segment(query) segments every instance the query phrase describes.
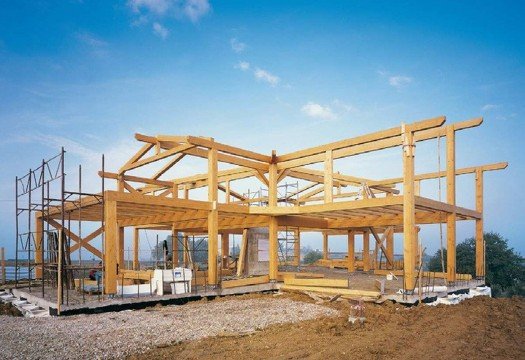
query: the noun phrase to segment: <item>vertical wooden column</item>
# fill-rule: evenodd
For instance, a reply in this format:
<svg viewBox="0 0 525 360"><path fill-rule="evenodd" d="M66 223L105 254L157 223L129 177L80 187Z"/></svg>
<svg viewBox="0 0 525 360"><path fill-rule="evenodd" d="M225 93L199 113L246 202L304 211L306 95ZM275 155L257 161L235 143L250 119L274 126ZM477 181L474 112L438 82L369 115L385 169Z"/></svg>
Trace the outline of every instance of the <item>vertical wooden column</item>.
<svg viewBox="0 0 525 360"><path fill-rule="evenodd" d="M43 228L42 219L38 217L40 213L36 213L35 216L35 263L39 265L37 265L35 271L35 279L42 279L43 273L43 268L42 247L44 243L43 238Z"/></svg>
<svg viewBox="0 0 525 360"><path fill-rule="evenodd" d="M172 267L174 268L179 266L179 249L178 232L175 226L172 226Z"/></svg>
<svg viewBox="0 0 525 360"><path fill-rule="evenodd" d="M363 232L363 271L369 271L370 269L370 233L368 230Z"/></svg>
<svg viewBox="0 0 525 360"><path fill-rule="evenodd" d="M125 260L124 235L124 227L118 227L118 231L117 250L117 257L118 269L120 270L125 269Z"/></svg>
<svg viewBox="0 0 525 360"><path fill-rule="evenodd" d="M133 270L140 270L139 255L139 230L138 228L134 228L133 237Z"/></svg>
<svg viewBox="0 0 525 360"><path fill-rule="evenodd" d="M295 266L299 266L300 264L300 239L300 230L295 228L294 233L295 240L294 245L294 258L295 262L294 264Z"/></svg>
<svg viewBox="0 0 525 360"><path fill-rule="evenodd" d="M412 131L403 124L403 202L403 225L404 237L403 246L404 262L405 278L404 276L405 289L410 290L414 289L415 283L415 252L416 240L415 217L414 170L415 145Z"/></svg>
<svg viewBox="0 0 525 360"><path fill-rule="evenodd" d="M183 253L183 257L184 267L188 267L189 265L190 259L189 254L190 249L189 248L189 242L188 235L184 234L183 239L183 248L184 246Z"/></svg>
<svg viewBox="0 0 525 360"><path fill-rule="evenodd" d="M386 236L386 255L388 259L392 259L392 262L394 262L394 236L395 230L393 229L392 231L387 233ZM387 260L387 269L393 269L394 265L393 264L389 264Z"/></svg>
<svg viewBox="0 0 525 360"><path fill-rule="evenodd" d="M333 202L333 157L332 150L327 150L325 154L324 171L324 202L329 203Z"/></svg>
<svg viewBox="0 0 525 360"><path fill-rule="evenodd" d="M104 290L106 294L114 294L117 290L117 255L118 257L117 248L119 230L117 223L117 202L109 200L105 201L104 218L105 233L104 242Z"/></svg>
<svg viewBox="0 0 525 360"><path fill-rule="evenodd" d="M354 231L350 230L348 232L348 251L347 255L348 265L348 272L354 272L355 270L355 235Z"/></svg>
<svg viewBox="0 0 525 360"><path fill-rule="evenodd" d="M225 192L225 201L226 203L230 203L230 181L228 181L230 180L226 181Z"/></svg>
<svg viewBox="0 0 525 360"><path fill-rule="evenodd" d="M230 243L229 238L230 240L230 234L225 232L224 232L222 233L221 234L221 250L222 268L227 270L228 266L229 254Z"/></svg>
<svg viewBox="0 0 525 360"><path fill-rule="evenodd" d="M322 236L323 234L323 259L328 261L329 257L328 235L327 232L323 231Z"/></svg>
<svg viewBox="0 0 525 360"><path fill-rule="evenodd" d="M278 270L278 222L277 217L271 216L269 222L269 274L270 280L275 281L277 280ZM269 207L277 207L277 165L273 161L276 155L274 150L272 152L272 162L269 166L269 184L268 191Z"/></svg>
<svg viewBox="0 0 525 360"><path fill-rule="evenodd" d="M208 220L208 283L213 286L217 284L217 266L218 244L218 212L217 208L218 186L218 175L217 150L213 148L209 150L208 157L208 201L212 203L212 210L209 211Z"/></svg>
<svg viewBox="0 0 525 360"><path fill-rule="evenodd" d="M455 132L453 127L449 125L446 128L446 141L447 163L446 175L447 183L447 203L451 205L456 205L455 174ZM447 215L447 281L453 284L456 279L456 213L454 212Z"/></svg>
<svg viewBox="0 0 525 360"><path fill-rule="evenodd" d="M475 251L476 255L475 259L476 269L476 277L485 277L485 247L483 229L483 171L478 168L475 173L476 189L475 193L476 195L476 210L482 214L482 218L477 220L476 221Z"/></svg>
<svg viewBox="0 0 525 360"><path fill-rule="evenodd" d="M414 192L415 196L420 196L421 181L420 180L416 180L414 184Z"/></svg>

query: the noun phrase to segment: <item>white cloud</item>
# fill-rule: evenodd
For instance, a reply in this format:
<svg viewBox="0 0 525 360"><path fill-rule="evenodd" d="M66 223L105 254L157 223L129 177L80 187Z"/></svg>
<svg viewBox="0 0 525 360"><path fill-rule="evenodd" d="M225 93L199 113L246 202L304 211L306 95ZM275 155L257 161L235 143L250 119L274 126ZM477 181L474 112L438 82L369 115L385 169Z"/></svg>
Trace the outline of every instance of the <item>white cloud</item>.
<svg viewBox="0 0 525 360"><path fill-rule="evenodd" d="M355 106L347 104L343 102L338 99L336 99L332 101L333 105L341 109L345 112L357 112L358 110Z"/></svg>
<svg viewBox="0 0 525 360"><path fill-rule="evenodd" d="M481 109L483 111L490 111L498 108L500 106L493 104L488 104L484 105Z"/></svg>
<svg viewBox="0 0 525 360"><path fill-rule="evenodd" d="M231 38L230 40L230 44L233 51L237 53L239 53L243 52L246 48L246 44L242 42L238 41L239 40L235 38Z"/></svg>
<svg viewBox="0 0 525 360"><path fill-rule="evenodd" d="M250 63L245 61L239 61L239 63L235 65L235 68L239 69L243 71L246 71L250 69Z"/></svg>
<svg viewBox="0 0 525 360"><path fill-rule="evenodd" d="M301 108L301 112L306 115L310 117L316 118L320 118L326 120L333 120L337 119L337 115L333 112L331 108L327 106L323 106L317 103L309 102Z"/></svg>
<svg viewBox="0 0 525 360"><path fill-rule="evenodd" d="M259 68L255 68L254 75L257 80L260 80L268 83L272 86L276 85L280 82L280 78L278 76L274 75L267 71Z"/></svg>
<svg viewBox="0 0 525 360"><path fill-rule="evenodd" d="M208 0L129 0L128 5L134 13L139 14L140 23L141 22L145 21L145 14L156 17L171 16L178 18L186 18L195 23L201 18L211 11L211 7Z"/></svg>
<svg viewBox="0 0 525 360"><path fill-rule="evenodd" d="M401 88L411 83L414 80L410 77L401 75L397 75L395 76L390 76L388 79L389 84L394 87L397 88Z"/></svg>
<svg viewBox="0 0 525 360"><path fill-rule="evenodd" d="M80 43L88 47L91 54L97 57L105 57L108 53L108 46L109 44L105 41L99 38L88 32L78 32L74 35Z"/></svg>
<svg viewBox="0 0 525 360"><path fill-rule="evenodd" d="M169 30L157 22L156 22L154 23L153 24L153 30L154 34L162 38L162 39L166 39L167 38L169 34Z"/></svg>

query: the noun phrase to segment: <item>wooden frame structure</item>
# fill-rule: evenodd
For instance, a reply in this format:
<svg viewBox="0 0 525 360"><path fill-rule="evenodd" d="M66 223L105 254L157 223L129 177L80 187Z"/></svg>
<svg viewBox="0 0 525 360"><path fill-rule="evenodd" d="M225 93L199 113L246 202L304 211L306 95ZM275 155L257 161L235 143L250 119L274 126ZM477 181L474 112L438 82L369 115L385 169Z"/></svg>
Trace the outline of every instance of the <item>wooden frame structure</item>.
<svg viewBox="0 0 525 360"><path fill-rule="evenodd" d="M403 232L403 260L405 289L415 289L418 224L446 223L448 256L446 272L448 283L456 281L456 220L471 220L476 222L476 275L482 279L485 274L483 231L483 172L507 168L507 162L457 169L455 159L455 132L482 125L481 118L445 125L445 116L435 118L402 125L389 129L285 154L263 154L216 142L213 138L160 135L156 136L134 135L142 147L115 173L100 171L100 177L117 180L117 191L104 191L104 203L90 198L83 198L80 206L68 203L64 209L54 209L46 220L51 222L65 211L86 221L103 221L104 228L84 238L73 239L75 249L82 247L104 259L104 275L105 293L116 293L118 273L124 268L124 227L170 230L174 233L195 234L208 234L208 284L219 286L219 268L224 267L223 259L228 256L229 234L246 234L246 229L257 227L269 227L269 281L278 281L278 231L285 227L299 228L303 231L318 231L323 233L323 248L327 257L328 233L348 234L348 272L355 269L354 251L356 234L363 234L364 250L369 248L368 238L373 238L381 248L388 262L393 261L394 232ZM334 160L395 147L401 149L403 161L403 176L399 178L376 180L341 174L333 171ZM416 143L442 137L446 139L446 170L427 174L415 174L414 166ZM467 209L456 205L455 177L464 174L475 174L476 209ZM233 189L235 181L252 177L258 179L268 190L268 196L263 201L268 206L251 206L252 201ZM166 172L186 157L198 157L207 161L207 172L175 179L163 179ZM420 196L418 188L421 181L446 177L447 191L446 201L438 201ZM309 184L297 191L294 206L278 206L287 199L278 198L278 184L288 177L305 181ZM160 166L148 177L133 175L132 171L154 163ZM100 251L89 244L90 240L104 231L104 246ZM191 199L191 189L207 188L207 200ZM135 229L133 243L135 268L138 261L139 237ZM324 170L314 170L307 166L320 163L324 165ZM225 170L219 170L219 162L234 166ZM219 201L219 190L225 193L225 201ZM218 254L220 234L222 239L222 255ZM354 188L349 192L343 192L342 188ZM402 192L395 187L402 183Z"/></svg>

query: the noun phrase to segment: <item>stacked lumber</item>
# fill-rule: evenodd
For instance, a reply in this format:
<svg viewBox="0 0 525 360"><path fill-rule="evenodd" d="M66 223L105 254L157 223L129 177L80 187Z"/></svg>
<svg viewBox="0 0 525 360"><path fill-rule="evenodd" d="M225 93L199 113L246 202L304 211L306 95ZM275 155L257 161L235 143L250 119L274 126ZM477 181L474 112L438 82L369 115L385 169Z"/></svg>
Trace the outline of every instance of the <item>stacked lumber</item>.
<svg viewBox="0 0 525 360"><path fill-rule="evenodd" d="M377 291L357 290L349 289L348 279L313 278L307 279L309 278L284 278L284 284L280 289L281 291L300 292L313 292L331 295L338 295L343 298L364 298L372 300L378 299L381 294Z"/></svg>

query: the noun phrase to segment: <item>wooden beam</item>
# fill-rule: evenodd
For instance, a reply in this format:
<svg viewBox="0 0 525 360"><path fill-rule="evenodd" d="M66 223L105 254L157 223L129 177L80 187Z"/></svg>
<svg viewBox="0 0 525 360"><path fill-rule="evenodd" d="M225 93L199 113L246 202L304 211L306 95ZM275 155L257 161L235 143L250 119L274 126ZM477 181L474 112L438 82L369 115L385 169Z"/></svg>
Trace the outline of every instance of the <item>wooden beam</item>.
<svg viewBox="0 0 525 360"><path fill-rule="evenodd" d="M484 171L489 171L502 170L508 167L508 162L500 162L496 163L456 169L456 175L474 174L478 169ZM415 181L419 181L446 177L446 170L444 171L436 172L420 174L414 177ZM397 178L393 178L380 180L376 181L372 181L368 184L370 187L374 187L377 185L393 185L404 182L402 177Z"/></svg>
<svg viewBox="0 0 525 360"><path fill-rule="evenodd" d="M182 144L175 147L155 155L149 157L144 159L139 160L131 164L126 165L121 168L119 172L125 172L157 161L174 155L182 153L194 147L194 145L190 144Z"/></svg>
<svg viewBox="0 0 525 360"><path fill-rule="evenodd" d="M355 235L353 231L349 229L348 234L348 250L347 254L348 268L348 272L354 272L355 270Z"/></svg>
<svg viewBox="0 0 525 360"><path fill-rule="evenodd" d="M228 145L227 145L203 138L199 137L189 136L188 138L188 142L195 145L205 147L209 149L214 148L219 151L225 153L245 158L268 163L272 160L270 156L251 151Z"/></svg>
<svg viewBox="0 0 525 360"><path fill-rule="evenodd" d="M370 238L369 236L370 232L368 231L364 231L363 234L363 271L366 271L365 272L370 270Z"/></svg>
<svg viewBox="0 0 525 360"><path fill-rule="evenodd" d="M403 172L404 176L403 189L403 216L404 236L403 247L405 276L404 279L404 288L410 291L415 287L414 275L415 267L415 258L416 254L415 249L416 240L415 207L414 182L414 152L415 148L414 139L414 135L408 126L403 126Z"/></svg>
<svg viewBox="0 0 525 360"><path fill-rule="evenodd" d="M209 212L208 219L208 283L213 286L217 285L218 281L217 268L218 242L218 212L217 208L218 194L218 183L217 172L218 170L217 149L210 149L208 154L208 171L209 175L208 180L208 201L212 204L212 208Z"/></svg>
<svg viewBox="0 0 525 360"><path fill-rule="evenodd" d="M340 288L344 288L348 289L349 285L348 279L321 278L302 278L288 277L284 279L284 285L306 286L323 287Z"/></svg>
<svg viewBox="0 0 525 360"><path fill-rule="evenodd" d="M269 221L269 226L268 224L269 230L269 272L270 280L277 281L278 269L278 224L277 217L270 216Z"/></svg>
<svg viewBox="0 0 525 360"><path fill-rule="evenodd" d="M269 276L267 275L262 275L264 276L260 276L250 277L242 279L226 280L222 282L221 287L224 289L232 288L237 287L254 285L268 283L269 281Z"/></svg>
<svg viewBox="0 0 525 360"><path fill-rule="evenodd" d="M483 219L477 219L476 222L475 251L476 255L476 277L485 277L485 246L483 230ZM477 211L483 214L483 171L479 169L476 172L475 185L476 207Z"/></svg>
<svg viewBox="0 0 525 360"><path fill-rule="evenodd" d="M238 262L237 267L237 276L239 277L243 275L244 273L245 261L247 256L248 238L248 229L244 228L246 229L243 229L241 245L240 249Z"/></svg>
<svg viewBox="0 0 525 360"><path fill-rule="evenodd" d="M327 150L325 154L324 173L324 202L329 203L333 202L333 161L332 150Z"/></svg>
<svg viewBox="0 0 525 360"><path fill-rule="evenodd" d="M325 230L322 234L323 236L323 258L324 260L328 260L329 258L329 241L328 234Z"/></svg>
<svg viewBox="0 0 525 360"><path fill-rule="evenodd" d="M133 270L137 271L140 270L139 253L139 241L140 237L138 228L134 228L133 231Z"/></svg>
<svg viewBox="0 0 525 360"><path fill-rule="evenodd" d="M107 294L115 294L117 291L117 255L118 257L117 248L118 236L117 213L117 202L110 200L105 200L104 222L105 226L104 249L104 292Z"/></svg>
<svg viewBox="0 0 525 360"><path fill-rule="evenodd" d="M400 126L386 130L380 131L366 135L360 136L331 143L310 148L282 155L277 158L277 162L283 162L291 160L303 158L314 155L321 154L329 150L336 150L376 141L402 135L402 130ZM445 121L444 115L436 118L421 121L411 124L414 131L418 131L439 126L441 126Z"/></svg>
<svg viewBox="0 0 525 360"><path fill-rule="evenodd" d="M230 247L229 238L229 233L225 232L221 232L221 260L222 269L226 269L228 268L229 258L229 245Z"/></svg>
<svg viewBox="0 0 525 360"><path fill-rule="evenodd" d="M131 165L143 157L154 145L155 144L147 143L149 144L144 144L125 164L119 169L119 173L123 173L124 172L126 167Z"/></svg>
<svg viewBox="0 0 525 360"><path fill-rule="evenodd" d="M177 154L171 159L160 169L151 177L156 180L159 178L176 164L181 160L183 159L186 154L182 153L178 153L180 154Z"/></svg>

